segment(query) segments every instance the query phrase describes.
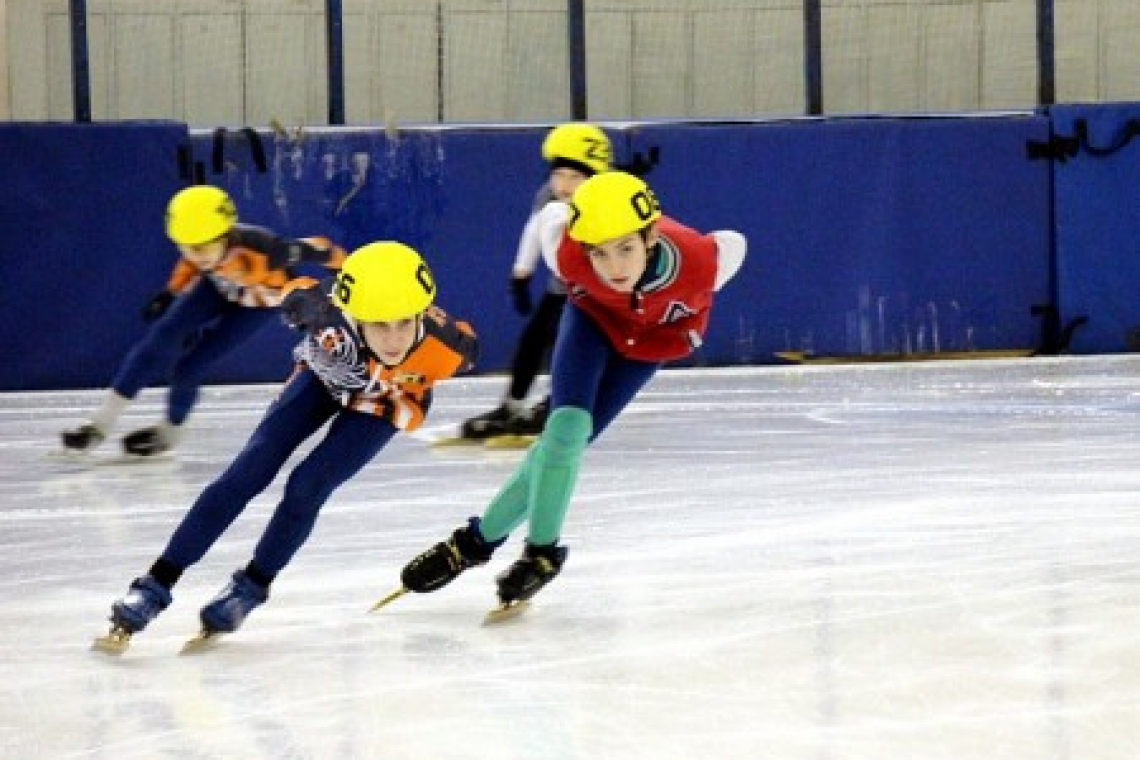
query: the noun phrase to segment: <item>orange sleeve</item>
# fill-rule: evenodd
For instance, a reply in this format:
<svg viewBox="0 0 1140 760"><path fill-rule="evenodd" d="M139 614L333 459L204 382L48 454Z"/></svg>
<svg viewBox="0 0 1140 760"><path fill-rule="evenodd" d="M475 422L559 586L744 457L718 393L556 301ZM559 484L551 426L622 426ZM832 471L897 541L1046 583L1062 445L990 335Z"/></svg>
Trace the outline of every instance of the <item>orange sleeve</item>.
<svg viewBox="0 0 1140 760"><path fill-rule="evenodd" d="M320 236L302 238L301 241L310 245L327 253L327 260L322 262L323 266L332 269L340 269L347 254L344 249L327 238Z"/></svg>
<svg viewBox="0 0 1140 760"><path fill-rule="evenodd" d="M182 292L196 282L200 275L200 271L194 266L184 259L180 257L169 277L165 288L172 293L177 294Z"/></svg>

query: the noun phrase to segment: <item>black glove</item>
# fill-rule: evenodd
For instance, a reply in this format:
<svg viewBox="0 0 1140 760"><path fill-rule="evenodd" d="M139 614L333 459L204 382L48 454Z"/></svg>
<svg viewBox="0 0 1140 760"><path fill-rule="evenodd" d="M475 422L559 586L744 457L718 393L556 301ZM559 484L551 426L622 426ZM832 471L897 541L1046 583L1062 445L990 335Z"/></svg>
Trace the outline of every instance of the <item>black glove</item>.
<svg viewBox="0 0 1140 760"><path fill-rule="evenodd" d="M141 315L144 322L149 323L153 322L161 317L167 310L174 299L175 295L169 291L164 289L149 300L143 309Z"/></svg>
<svg viewBox="0 0 1140 760"><path fill-rule="evenodd" d="M532 278L528 276L523 277L513 276L510 281L510 288L514 309L521 315L528 315L532 310L533 304L529 286Z"/></svg>
<svg viewBox="0 0 1140 760"><path fill-rule="evenodd" d="M311 334L315 334L326 328L340 323L339 311L318 288L306 288L292 291L284 299L281 306L282 317L285 323L294 330Z"/></svg>

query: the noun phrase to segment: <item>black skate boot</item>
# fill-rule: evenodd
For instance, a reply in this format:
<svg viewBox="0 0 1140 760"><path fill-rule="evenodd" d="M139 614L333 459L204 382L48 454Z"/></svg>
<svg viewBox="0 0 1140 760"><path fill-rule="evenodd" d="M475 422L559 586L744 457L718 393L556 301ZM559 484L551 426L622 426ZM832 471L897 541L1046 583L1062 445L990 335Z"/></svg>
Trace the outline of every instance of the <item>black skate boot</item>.
<svg viewBox="0 0 1140 760"><path fill-rule="evenodd" d="M407 590L419 593L434 591L448 584L466 569L487 563L494 551L505 539L494 542L486 542L479 533L479 518L471 517L467 526L456 529L449 540L439 543L416 557L403 568L400 581Z"/></svg>
<svg viewBox="0 0 1140 760"><path fill-rule="evenodd" d="M505 608L528 600L558 575L568 553L568 548L553 544L537 546L527 542L522 557L496 578L499 600Z"/></svg>
<svg viewBox="0 0 1140 760"><path fill-rule="evenodd" d="M63 431L61 435L62 442L65 449L72 452L86 452L92 450L104 440L105 436L102 430L90 423L86 423L73 430Z"/></svg>
<svg viewBox="0 0 1140 760"><path fill-rule="evenodd" d="M547 397L525 413L514 416L504 423L504 433L508 435L532 437L540 435L542 432L549 413L549 397Z"/></svg>
<svg viewBox="0 0 1140 760"><path fill-rule="evenodd" d="M122 440L123 451L128 454L141 457L152 457L164 454L172 450L174 443L165 432L162 427L154 426L135 431L125 436Z"/></svg>
<svg viewBox="0 0 1140 760"><path fill-rule="evenodd" d="M495 409L482 415L474 417L464 422L461 427L461 437L473 440L480 440L500 436L509 433L508 426L521 415L508 403L504 403Z"/></svg>

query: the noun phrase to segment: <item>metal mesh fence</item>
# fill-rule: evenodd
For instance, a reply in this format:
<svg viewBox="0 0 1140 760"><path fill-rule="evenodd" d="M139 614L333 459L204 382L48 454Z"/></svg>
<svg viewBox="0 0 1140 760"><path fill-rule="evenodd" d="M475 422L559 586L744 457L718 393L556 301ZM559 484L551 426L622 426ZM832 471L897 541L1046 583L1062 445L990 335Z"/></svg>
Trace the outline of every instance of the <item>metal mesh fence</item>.
<svg viewBox="0 0 1140 760"><path fill-rule="evenodd" d="M1091 102L1140 99L1140 4L1133 0L583 0L586 104L591 119L747 118L804 114L813 86L819 89L819 111L826 114L1027 109L1042 103L1042 13L1047 9L1054 35L1049 39L1055 100ZM550 122L572 117L569 27L575 17L567 0L188 0L86 0L82 29L89 56L90 116L95 119L171 118L197 125L329 124L331 94L341 92L346 124L446 122ZM73 119L76 67L68 52L77 27L69 0L7 0L5 46L11 119ZM330 46L328 9L337 9L340 48ZM342 55L343 81L329 80L330 51ZM819 49L812 48L807 10L817 5ZM818 83L810 80L812 56L819 58Z"/></svg>

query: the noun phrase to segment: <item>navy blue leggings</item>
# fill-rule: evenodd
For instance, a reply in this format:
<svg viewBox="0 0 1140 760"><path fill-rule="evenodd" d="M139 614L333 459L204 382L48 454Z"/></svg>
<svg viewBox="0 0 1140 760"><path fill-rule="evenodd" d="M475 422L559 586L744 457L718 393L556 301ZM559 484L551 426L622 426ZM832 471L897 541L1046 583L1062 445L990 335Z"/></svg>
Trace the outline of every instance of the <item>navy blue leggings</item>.
<svg viewBox="0 0 1140 760"><path fill-rule="evenodd" d="M571 301L563 311L553 355L551 373L551 410L568 406L584 409L592 415L593 429L591 440L595 439L620 413L659 369L660 363L628 359L618 353L588 315Z"/></svg>
<svg viewBox="0 0 1140 760"><path fill-rule="evenodd" d="M167 419L174 424L182 424L194 406L207 371L217 361L245 341L277 315L277 309L246 307L223 298L211 281L203 277L192 289L176 298L166 313L151 325L143 337L127 354L112 383L112 390L127 398L133 398L144 388L161 381L169 381Z"/></svg>
<svg viewBox="0 0 1140 760"><path fill-rule="evenodd" d="M253 560L257 568L272 578L284 568L310 535L320 510L332 492L366 465L394 436L398 428L379 416L344 409L333 399L318 378L305 367L294 376L273 403L243 449L227 470L205 489L174 532L161 558L181 570L198 562L252 500L269 486L293 452L332 418L323 440L294 468L288 478L283 496L255 549Z"/></svg>

